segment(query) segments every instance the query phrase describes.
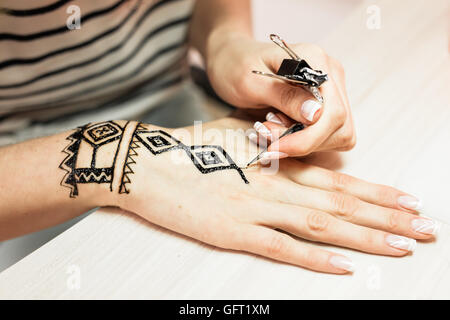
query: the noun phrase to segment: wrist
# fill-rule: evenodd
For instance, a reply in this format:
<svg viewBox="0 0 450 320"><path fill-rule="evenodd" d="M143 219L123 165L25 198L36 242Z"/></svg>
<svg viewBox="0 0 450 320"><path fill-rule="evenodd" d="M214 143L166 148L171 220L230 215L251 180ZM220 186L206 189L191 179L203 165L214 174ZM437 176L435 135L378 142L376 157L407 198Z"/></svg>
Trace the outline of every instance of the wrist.
<svg viewBox="0 0 450 320"><path fill-rule="evenodd" d="M231 26L224 25L216 28L210 32L207 38L206 44L205 55L205 63L208 69L213 66L215 61L219 59L222 55L229 56L226 52L228 48L237 47L241 44L245 42L253 40L251 33L242 31Z"/></svg>
<svg viewBox="0 0 450 320"><path fill-rule="evenodd" d="M70 197L80 199L87 207L110 206L119 206L118 194L127 193L128 176L135 153L135 133L139 128L139 122L122 120L91 123L76 129L68 135L64 141L69 141L63 152L66 156L59 166L66 173L60 185L70 189Z"/></svg>
<svg viewBox="0 0 450 320"><path fill-rule="evenodd" d="M80 194L77 198L83 202L83 206L89 209L88 210L99 207L118 207L117 193L111 192L107 185L103 184L92 183L92 184L87 185L80 188Z"/></svg>

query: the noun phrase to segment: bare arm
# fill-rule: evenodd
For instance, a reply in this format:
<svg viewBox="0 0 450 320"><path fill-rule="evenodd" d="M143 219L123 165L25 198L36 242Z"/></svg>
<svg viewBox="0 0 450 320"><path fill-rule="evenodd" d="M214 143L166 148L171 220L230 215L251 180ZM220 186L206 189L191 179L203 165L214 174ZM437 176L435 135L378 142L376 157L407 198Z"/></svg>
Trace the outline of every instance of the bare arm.
<svg viewBox="0 0 450 320"><path fill-rule="evenodd" d="M69 157L77 150L70 151L66 149L73 141L68 138L77 130L48 137L32 140L18 144L0 148L0 241L58 224L84 213L93 208L110 204L108 190L104 185L97 183L76 184L77 190L67 180L70 169L70 163L65 165L64 160L75 161ZM84 152L77 154L77 160L79 166L87 166L92 160L92 153ZM106 146L104 157L108 157L108 153L114 152L114 146Z"/></svg>

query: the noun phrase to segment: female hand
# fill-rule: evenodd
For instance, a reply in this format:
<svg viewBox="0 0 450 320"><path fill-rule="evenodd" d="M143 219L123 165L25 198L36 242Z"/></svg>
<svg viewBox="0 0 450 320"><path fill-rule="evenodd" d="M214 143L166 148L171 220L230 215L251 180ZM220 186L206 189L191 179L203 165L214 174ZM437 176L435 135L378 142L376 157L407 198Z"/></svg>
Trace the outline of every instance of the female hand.
<svg viewBox="0 0 450 320"><path fill-rule="evenodd" d="M273 107L277 111L267 114L267 121L263 123L259 122L255 123L255 129L264 136L270 139L270 135L273 128L283 130L295 121L310 125L306 129L281 139L278 151L290 156L303 156L315 151L335 150L340 151L350 150L356 144L356 138L349 103L346 92L344 70L340 63L328 55L318 46L311 44L290 44L290 47L314 69L320 70L328 74L329 78L320 88L324 101L323 106L313 97L311 93L302 88L293 86L281 81L253 74L252 70L276 73L283 59L289 58L284 51L272 43L262 43L245 36L223 32L214 34L210 37L207 57L207 70L211 83L218 95L231 104L244 108L264 108Z"/></svg>
<svg viewBox="0 0 450 320"><path fill-rule="evenodd" d="M221 145L231 159L239 159L238 166L253 156L242 128L247 129L250 123L233 119L226 119L204 125L202 138L196 137L195 147L190 147L193 143L189 138L195 130L191 127L180 130L163 129L168 135L155 131L161 128L145 125L132 149L132 159L125 175L127 193L117 194L114 205L135 213L156 224L218 247L249 252L318 271L340 274L353 270L353 263L346 257L303 242L294 237L351 248L369 253L402 257L415 249L416 239L431 239L439 226L433 220L419 217L415 211L417 204L412 197L391 187L373 184L355 178L290 159L281 159L279 170L271 175L262 174L258 165L242 171L250 183L246 184L235 167L228 170L207 170L202 173L201 169L217 167L217 162L228 162L220 150L211 145ZM173 137L177 138L186 148L172 147ZM158 144L170 149L160 154ZM202 160L202 151L210 152Z"/></svg>

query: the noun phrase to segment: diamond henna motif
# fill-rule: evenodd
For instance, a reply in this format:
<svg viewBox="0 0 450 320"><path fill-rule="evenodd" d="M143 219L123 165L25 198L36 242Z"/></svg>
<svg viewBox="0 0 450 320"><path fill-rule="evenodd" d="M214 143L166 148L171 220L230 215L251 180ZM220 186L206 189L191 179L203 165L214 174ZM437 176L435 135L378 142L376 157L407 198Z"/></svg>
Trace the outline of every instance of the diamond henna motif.
<svg viewBox="0 0 450 320"><path fill-rule="evenodd" d="M158 136L147 137L147 139L154 147L159 148L170 145L170 142L168 141L163 137L158 135Z"/></svg>
<svg viewBox="0 0 450 320"><path fill-rule="evenodd" d="M196 167L203 173L208 173L220 170L233 169L238 170L241 174L241 170L228 155L222 147L213 145L206 145L202 146L195 146L187 147L185 150L188 154Z"/></svg>
<svg viewBox="0 0 450 320"><path fill-rule="evenodd" d="M222 163L222 161L217 154L213 151L204 151L202 152L195 152L196 157L200 158L203 164L206 165L216 165Z"/></svg>
<svg viewBox="0 0 450 320"><path fill-rule="evenodd" d="M244 181L245 183L249 183L241 169L234 162L225 151L222 147L213 145L195 146L187 146L165 132L161 130L145 130L139 129L135 134L138 141L149 150L152 154L156 155L173 150L179 149L183 149L200 172L204 174L210 173L215 171L231 169L236 170Z"/></svg>
<svg viewBox="0 0 450 320"><path fill-rule="evenodd" d="M122 128L113 122L109 120L108 122L104 122L96 124L93 126L89 127L84 130L83 135L84 140L93 146L97 147L118 139L119 139L122 133Z"/></svg>
<svg viewBox="0 0 450 320"><path fill-rule="evenodd" d="M165 132L161 130L154 130L152 131L138 131L136 134L137 139L151 152L155 155L172 150L176 149L180 149L186 147L182 143Z"/></svg>

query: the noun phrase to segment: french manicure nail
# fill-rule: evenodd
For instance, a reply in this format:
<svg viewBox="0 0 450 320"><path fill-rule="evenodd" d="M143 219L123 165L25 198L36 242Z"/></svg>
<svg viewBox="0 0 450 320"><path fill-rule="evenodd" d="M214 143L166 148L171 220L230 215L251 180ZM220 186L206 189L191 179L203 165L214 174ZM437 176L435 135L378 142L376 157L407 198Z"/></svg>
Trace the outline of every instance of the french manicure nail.
<svg viewBox="0 0 450 320"><path fill-rule="evenodd" d="M272 112L268 112L266 116L266 120L277 124L283 125L283 123L282 123L280 118L273 113Z"/></svg>
<svg viewBox="0 0 450 320"><path fill-rule="evenodd" d="M409 195L403 195L405 196L400 196L398 199L398 203L401 207L412 210L419 210L423 208L421 200L413 196Z"/></svg>
<svg viewBox="0 0 450 320"><path fill-rule="evenodd" d="M271 132L270 131L265 125L258 121L254 123L254 128L256 131L264 136L269 137L271 136Z"/></svg>
<svg viewBox="0 0 450 320"><path fill-rule="evenodd" d="M321 106L322 105L318 102L314 100L308 100L304 102L301 108L301 115L309 121L313 121L315 114L320 110Z"/></svg>
<svg viewBox="0 0 450 320"><path fill-rule="evenodd" d="M258 135L257 137L256 133L252 132L248 134L248 137L250 141L256 144L258 143Z"/></svg>
<svg viewBox="0 0 450 320"><path fill-rule="evenodd" d="M270 152L266 152L262 155L261 159L266 160L273 160L280 159L288 157L288 154L281 152L276 151L272 151Z"/></svg>
<svg viewBox="0 0 450 320"><path fill-rule="evenodd" d="M417 232L421 233L426 234L436 235L437 234L439 230L441 225L439 222L429 219L423 218L418 218L420 219L416 219L412 220L411 224L413 229Z"/></svg>
<svg viewBox="0 0 450 320"><path fill-rule="evenodd" d="M331 263L330 264L339 269L345 270L351 272L355 271L354 270L354 263L349 259L345 257L341 256L332 256L329 261Z"/></svg>
<svg viewBox="0 0 450 320"><path fill-rule="evenodd" d="M401 236L395 235L388 235L386 238L387 243L391 246L395 248L412 252L415 250L416 246L416 240Z"/></svg>

